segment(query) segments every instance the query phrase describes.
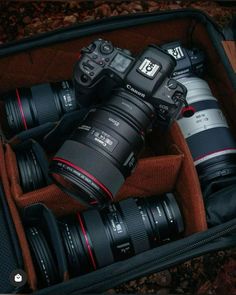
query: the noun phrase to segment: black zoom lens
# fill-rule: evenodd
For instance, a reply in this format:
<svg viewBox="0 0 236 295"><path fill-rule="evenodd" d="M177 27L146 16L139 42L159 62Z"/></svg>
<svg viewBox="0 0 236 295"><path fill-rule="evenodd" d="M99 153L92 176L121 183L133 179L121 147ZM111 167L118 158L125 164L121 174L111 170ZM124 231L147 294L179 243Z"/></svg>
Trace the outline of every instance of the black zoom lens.
<svg viewBox="0 0 236 295"><path fill-rule="evenodd" d="M168 193L157 197L157 196L142 198L132 198L113 204L102 210L92 209L79 213L61 218L58 222L64 248L68 263L68 269L71 277L78 276L106 266L118 261L126 259L176 238L184 231L184 225L180 210L173 194ZM37 226L26 227L26 232L35 265L40 281L40 286L50 286L60 281L58 272L55 261L54 252L42 228Z"/></svg>
<svg viewBox="0 0 236 295"><path fill-rule="evenodd" d="M101 211L94 209L88 210L73 216L69 216L60 220L59 224L69 266L69 271L72 276L77 276L113 263L120 260L126 259L134 255L141 253L170 240L177 237L184 229L182 217L177 203L173 194L168 193L159 197L135 198L131 198L109 206Z"/></svg>
<svg viewBox="0 0 236 295"><path fill-rule="evenodd" d="M57 122L63 114L75 110L77 107L72 81L61 81L63 82L47 83L33 86L30 88L20 88L8 93L4 96L5 104L5 110L7 117L8 126L13 134L20 132L48 122Z"/></svg>
<svg viewBox="0 0 236 295"><path fill-rule="evenodd" d="M32 191L43 187L46 186L46 180L40 165L34 152L31 148L27 150L21 150L16 152L16 157L18 168L22 189L24 193Z"/></svg>
<svg viewBox="0 0 236 295"><path fill-rule="evenodd" d="M112 200L114 196L120 188L135 166L139 155L144 146L144 136L147 130L150 128L155 117L154 108L149 104L122 91L115 95L105 104L89 112L87 117L83 123L77 128L70 138L66 141L53 159L50 166L50 171L56 183L64 190L86 204L103 206Z"/></svg>

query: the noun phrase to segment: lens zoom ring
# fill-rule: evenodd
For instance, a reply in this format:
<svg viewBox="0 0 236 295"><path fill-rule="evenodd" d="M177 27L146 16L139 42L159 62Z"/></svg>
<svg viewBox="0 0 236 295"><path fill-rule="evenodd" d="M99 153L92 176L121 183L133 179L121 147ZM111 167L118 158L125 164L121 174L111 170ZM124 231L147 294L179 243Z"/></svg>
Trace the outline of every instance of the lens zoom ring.
<svg viewBox="0 0 236 295"><path fill-rule="evenodd" d="M43 84L41 85L37 85L32 87L31 89L33 102L34 102L35 106L38 116L38 121L40 125L45 123L48 122L55 122L59 120L60 116L59 111L56 106L54 98L54 94L50 85L51 84Z"/></svg>
<svg viewBox="0 0 236 295"><path fill-rule="evenodd" d="M143 252L149 249L150 249L150 245L147 233L140 213L135 201L132 199L126 199L128 200L121 201L119 204L122 213L133 245L135 253L136 254Z"/></svg>

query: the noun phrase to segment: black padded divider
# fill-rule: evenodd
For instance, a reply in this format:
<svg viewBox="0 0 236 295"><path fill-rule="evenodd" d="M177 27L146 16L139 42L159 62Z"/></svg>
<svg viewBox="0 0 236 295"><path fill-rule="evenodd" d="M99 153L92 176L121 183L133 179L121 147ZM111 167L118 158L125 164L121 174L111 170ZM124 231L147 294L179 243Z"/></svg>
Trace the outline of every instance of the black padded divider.
<svg viewBox="0 0 236 295"><path fill-rule="evenodd" d="M10 275L14 270L19 269L23 269L23 260L21 254L17 236L6 200L2 188L0 184L0 263L0 293L13 293L17 291L17 287L13 286L10 280Z"/></svg>
<svg viewBox="0 0 236 295"><path fill-rule="evenodd" d="M211 194L205 201L206 214L207 218L208 225L212 227L213 226L219 225L225 222L229 221L235 217L236 203L236 190L235 177L234 180L234 185L233 182L230 186L224 187Z"/></svg>
<svg viewBox="0 0 236 295"><path fill-rule="evenodd" d="M67 277L68 271L67 262L64 250L63 244L59 230L56 219L54 215L51 210L47 208L44 204L38 203L27 207L23 211L23 220L25 227L29 227L36 226L41 229L45 236L47 241L53 250L52 252L57 266L60 279L62 281Z"/></svg>

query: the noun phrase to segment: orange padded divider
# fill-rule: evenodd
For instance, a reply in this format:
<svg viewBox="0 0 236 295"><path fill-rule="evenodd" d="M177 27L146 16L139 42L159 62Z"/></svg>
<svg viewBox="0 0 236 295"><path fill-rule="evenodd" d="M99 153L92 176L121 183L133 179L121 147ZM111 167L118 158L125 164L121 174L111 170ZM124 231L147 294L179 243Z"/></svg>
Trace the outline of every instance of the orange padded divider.
<svg viewBox="0 0 236 295"><path fill-rule="evenodd" d="M156 156L140 159L134 172L125 182L116 196L115 201L134 196L143 197L160 194L170 191L176 191L179 202L182 209L186 225L186 235L203 230L207 228L205 215L205 211L199 183L193 162L189 151L183 136L176 122L172 127L170 131L166 141L170 151L170 155ZM6 152L6 163L12 195L19 207L25 207L37 202L41 202L48 206L57 216L69 214L78 210L83 210L84 208L76 199L72 198L63 192L54 184L45 187L34 191L30 192L24 194L21 189L15 154L9 145L7 145Z"/></svg>
<svg viewBox="0 0 236 295"><path fill-rule="evenodd" d="M203 198L201 191L200 185L197 174L190 151L179 127L175 122L170 130L169 136L170 142L174 142L182 152L184 154L184 158L178 177L176 184L176 190L178 199L184 215L185 221L186 234L190 234L197 231L207 230L207 225L204 205ZM173 145L169 148L173 149Z"/></svg>

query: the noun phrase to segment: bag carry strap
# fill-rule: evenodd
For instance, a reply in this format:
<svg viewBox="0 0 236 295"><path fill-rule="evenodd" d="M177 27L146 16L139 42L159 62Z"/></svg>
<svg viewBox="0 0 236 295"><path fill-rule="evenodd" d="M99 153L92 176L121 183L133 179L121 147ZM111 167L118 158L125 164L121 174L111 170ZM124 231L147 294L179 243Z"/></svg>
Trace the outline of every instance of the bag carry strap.
<svg viewBox="0 0 236 295"><path fill-rule="evenodd" d="M66 295L69 295L81 293L99 293L135 278L159 271L197 256L213 251L234 246L236 245L236 218L228 222L215 227L203 232L194 234L188 237L153 249L139 254L131 258L111 265L83 276L75 278L61 284L56 285L46 289L36 292L35 295L44 295L58 293Z"/></svg>
<svg viewBox="0 0 236 295"><path fill-rule="evenodd" d="M42 125L26 130L21 132L10 139L8 143L14 148L15 147L16 147L22 143L31 139L34 139L39 141L40 143L43 139L43 136L52 130L56 123L53 123L49 122Z"/></svg>
<svg viewBox="0 0 236 295"><path fill-rule="evenodd" d="M43 141L43 145L47 151L54 151L58 149L59 149L62 144L69 136L72 132L79 124L83 120L85 116L88 112L88 108L85 108L80 110L69 113L64 115L60 121L44 136Z"/></svg>

